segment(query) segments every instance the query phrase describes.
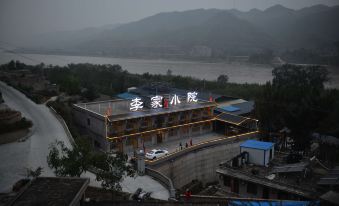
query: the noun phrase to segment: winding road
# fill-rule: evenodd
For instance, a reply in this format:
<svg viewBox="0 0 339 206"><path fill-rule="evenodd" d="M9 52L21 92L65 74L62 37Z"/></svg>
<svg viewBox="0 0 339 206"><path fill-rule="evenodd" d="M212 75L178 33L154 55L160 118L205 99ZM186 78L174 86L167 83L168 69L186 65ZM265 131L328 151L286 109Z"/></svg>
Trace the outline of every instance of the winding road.
<svg viewBox="0 0 339 206"><path fill-rule="evenodd" d="M25 176L26 168L30 168L34 169L40 166L43 167L43 176L53 176L54 174L47 164L47 157L49 150L49 144L56 140L60 140L64 142L66 146L70 147L71 146L63 127L45 105L37 105L20 92L0 81L0 87L5 103L12 109L20 111L24 117L31 120L34 125L31 132L33 134L24 142L16 142L0 145L0 192L9 191L14 183Z"/></svg>
<svg viewBox="0 0 339 206"><path fill-rule="evenodd" d="M20 92L0 81L0 90L2 93L5 103L11 108L21 112L23 116L32 121L34 126L31 129L31 135L25 142L16 142L0 145L0 192L8 192L12 189L12 185L17 181L26 176L26 168L30 168L34 169L40 166L43 167L43 172L42 176L54 176L54 174L47 164L47 156L49 152L49 144L58 140L63 141L67 147L72 147L64 129L57 119L45 105L37 105ZM146 191L152 192L152 197L166 200L169 196L168 190L159 183L148 176L139 176L135 178L127 178L121 183L124 191L133 193L138 187L142 187ZM87 173L82 176L91 178L91 185L96 186L101 185L95 181L95 177L92 173Z"/></svg>

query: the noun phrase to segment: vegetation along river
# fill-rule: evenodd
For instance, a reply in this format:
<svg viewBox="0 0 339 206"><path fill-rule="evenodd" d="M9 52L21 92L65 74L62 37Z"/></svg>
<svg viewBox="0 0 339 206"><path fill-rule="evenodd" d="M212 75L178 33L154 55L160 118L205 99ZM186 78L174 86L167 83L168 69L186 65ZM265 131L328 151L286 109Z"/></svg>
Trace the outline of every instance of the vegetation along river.
<svg viewBox="0 0 339 206"><path fill-rule="evenodd" d="M140 74L148 72L152 74L166 74L167 70L171 70L173 75L191 76L197 78L209 80L216 80L220 74L227 74L230 82L241 83L257 83L262 84L272 79L272 72L273 67L262 65L255 65L235 63L224 63L220 62L216 63L210 63L191 61L180 61L157 59L139 59L121 58L99 57L77 56L54 55L36 54L16 54L1 51L0 54L0 64L6 63L12 60L18 60L27 64L38 64L42 62L46 65L50 64L63 66L72 63L110 64L117 64L121 65L123 69L128 71L131 73L136 73ZM329 67L331 81L327 86L334 88L339 88L339 68L335 68Z"/></svg>

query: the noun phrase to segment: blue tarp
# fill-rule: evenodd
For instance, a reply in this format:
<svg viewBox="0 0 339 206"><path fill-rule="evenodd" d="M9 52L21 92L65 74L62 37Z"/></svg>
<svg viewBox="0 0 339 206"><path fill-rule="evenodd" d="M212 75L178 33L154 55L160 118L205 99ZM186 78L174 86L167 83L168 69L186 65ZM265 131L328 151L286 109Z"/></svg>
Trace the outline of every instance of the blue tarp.
<svg viewBox="0 0 339 206"><path fill-rule="evenodd" d="M123 99L130 100L135 98L139 96L126 92L124 93L118 94L117 97Z"/></svg>
<svg viewBox="0 0 339 206"><path fill-rule="evenodd" d="M255 149L268 150L272 148L274 144L273 142L268 142L253 140L248 140L246 141L240 145L240 147L253 148Z"/></svg>
<svg viewBox="0 0 339 206"><path fill-rule="evenodd" d="M319 206L321 202L317 201L289 201L285 200L279 201L249 201L235 200L233 201L229 201L229 206Z"/></svg>
<svg viewBox="0 0 339 206"><path fill-rule="evenodd" d="M222 106L218 107L228 112L233 112L241 110L240 109L240 108L232 106Z"/></svg>

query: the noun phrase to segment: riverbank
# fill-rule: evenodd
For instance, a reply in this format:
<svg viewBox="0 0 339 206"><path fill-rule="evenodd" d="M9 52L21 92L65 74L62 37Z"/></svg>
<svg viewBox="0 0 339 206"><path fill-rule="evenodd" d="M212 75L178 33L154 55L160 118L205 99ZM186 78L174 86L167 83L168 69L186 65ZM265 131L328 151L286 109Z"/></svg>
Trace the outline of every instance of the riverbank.
<svg viewBox="0 0 339 206"><path fill-rule="evenodd" d="M251 66L255 66L272 67L272 65L270 64L258 64L246 61L227 60L226 58L220 58L202 57L196 58L198 57L167 57L165 58L152 56L154 57L144 56L119 56L107 55L92 53L71 52L63 51L47 51L33 50L17 49L13 52L23 54L51 55L65 56L82 57L91 57L108 58L119 59L138 60L142 60L165 61L170 61L185 62L208 63L214 63L235 64L239 64Z"/></svg>
<svg viewBox="0 0 339 206"><path fill-rule="evenodd" d="M219 63L198 62L190 61L175 61L159 59L144 59L122 58L94 57L82 56L31 54L26 53L24 54L17 54L0 51L0 64L5 64L12 60L19 61L29 65L36 65L42 63L47 67L50 65L61 66L66 66L69 64L83 63L113 65L118 64L125 70L133 74L142 74L146 73L159 75L166 75L168 70L172 70L172 75L179 75L204 80L215 81L219 75L227 75L229 78L229 82L241 84L264 84L268 81L272 81L272 66L254 65L239 64ZM328 67L332 81L325 86L331 88L339 88L339 67Z"/></svg>
<svg viewBox="0 0 339 206"><path fill-rule="evenodd" d="M28 65L36 65L42 63L47 67L50 65L61 66L66 66L69 64L85 63L96 64L108 64L113 65L117 64L121 66L123 70L127 70L129 73L136 74L142 74L146 73L153 74L159 74L166 75L168 70L172 70L172 75L178 75L197 78L197 79L204 80L215 81L219 75L229 75L229 81L235 83L254 83L263 84L272 79L272 72L273 67L261 65L252 65L235 63L209 62L185 61L176 61L160 59L145 59L123 58L98 57L80 56L47 55L41 54L19 54L0 52L0 64L5 64L12 60L17 60Z"/></svg>

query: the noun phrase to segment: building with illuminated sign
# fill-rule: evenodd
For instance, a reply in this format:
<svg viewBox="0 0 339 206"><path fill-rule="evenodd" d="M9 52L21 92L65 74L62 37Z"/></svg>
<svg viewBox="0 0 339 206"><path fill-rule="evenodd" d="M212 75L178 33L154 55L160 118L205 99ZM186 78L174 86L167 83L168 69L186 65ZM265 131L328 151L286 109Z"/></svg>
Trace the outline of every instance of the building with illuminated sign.
<svg viewBox="0 0 339 206"><path fill-rule="evenodd" d="M183 139L185 141L192 136L196 136L214 131L226 135L232 135L255 130L257 122L247 117L242 117L227 113L216 114L215 110L218 104L213 100L218 96L207 94L200 94L195 91L175 90L166 90L156 89L155 91L146 89L134 88L134 92L128 92L118 95L120 99L108 101L75 104L73 108L75 121L92 140L94 146L105 151L115 150L130 153L136 149L159 144L173 140Z"/></svg>
<svg viewBox="0 0 339 206"><path fill-rule="evenodd" d="M130 100L124 99L101 102L85 103L77 104L73 105L75 121L86 130L88 134L92 137L94 145L106 151L113 149L125 152L130 152L137 148L140 148L180 138L187 138L191 136L211 132L213 128L212 122L214 119L213 111L216 104L212 102L200 100L196 98L192 98L192 93L188 92L187 96L181 96L174 94L170 94L136 97Z"/></svg>

